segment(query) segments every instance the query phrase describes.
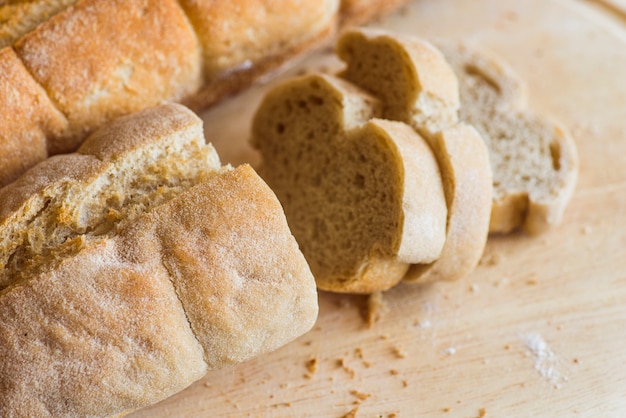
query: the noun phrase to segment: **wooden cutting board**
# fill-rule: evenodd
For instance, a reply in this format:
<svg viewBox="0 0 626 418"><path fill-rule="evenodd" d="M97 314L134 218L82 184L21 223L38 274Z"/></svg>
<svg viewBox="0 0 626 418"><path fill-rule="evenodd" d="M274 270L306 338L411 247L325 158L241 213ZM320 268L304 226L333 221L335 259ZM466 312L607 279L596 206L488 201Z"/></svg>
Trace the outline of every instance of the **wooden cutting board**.
<svg viewBox="0 0 626 418"><path fill-rule="evenodd" d="M518 234L508 237L491 237L480 267L464 281L423 286L400 285L384 295L390 311L369 329L361 317L364 297L320 293L320 318L311 332L279 350L236 367L214 372L184 391L152 407L132 414L132 418L187 417L338 417L355 410L358 417L570 417L626 417L626 189L626 26L619 12L620 1L611 2L575 0L417 0L397 14L373 25L430 38L467 39L504 56L529 83L532 107L560 118L574 133L580 155L579 185L560 228L538 238ZM254 89L203 115L207 139L214 143L225 162L258 164L258 157L247 144L250 119L266 86ZM329 51L308 58L288 74L308 69L328 69L338 65Z"/></svg>

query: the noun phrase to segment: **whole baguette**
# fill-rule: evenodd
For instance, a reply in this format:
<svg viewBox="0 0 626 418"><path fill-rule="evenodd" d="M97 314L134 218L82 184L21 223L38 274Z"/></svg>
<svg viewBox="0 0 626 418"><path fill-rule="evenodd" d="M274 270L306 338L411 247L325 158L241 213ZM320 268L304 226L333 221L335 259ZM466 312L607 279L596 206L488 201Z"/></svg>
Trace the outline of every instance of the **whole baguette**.
<svg viewBox="0 0 626 418"><path fill-rule="evenodd" d="M30 169L21 178L0 190L0 352L0 417L85 417L114 415L155 403L183 389L211 370L273 350L311 329L317 314L317 296L313 277L288 227L280 204L273 193L248 165L222 168L212 147L204 143L201 120L180 105L167 104L116 120L90 136L77 153L52 157Z"/></svg>
<svg viewBox="0 0 626 418"><path fill-rule="evenodd" d="M89 133L116 117L155 105L164 100L182 102L196 110L203 109L249 86L277 69L292 58L328 41L339 28L353 22L361 23L390 9L385 2L366 0L344 0L346 7L340 8L340 0L306 1L292 0L254 1L203 0L31 0L0 5L0 46L8 49L0 54L0 66L13 65L12 48L25 68L24 80L49 96L41 98L42 108L24 102L13 102L10 94L0 94L0 110L8 109L11 120L0 133L0 141L10 143L0 150L0 162L13 161L0 166L0 186L5 185L46 156L74 151ZM32 121L48 120L51 112L64 121L64 125L56 124L52 130L32 128Z"/></svg>

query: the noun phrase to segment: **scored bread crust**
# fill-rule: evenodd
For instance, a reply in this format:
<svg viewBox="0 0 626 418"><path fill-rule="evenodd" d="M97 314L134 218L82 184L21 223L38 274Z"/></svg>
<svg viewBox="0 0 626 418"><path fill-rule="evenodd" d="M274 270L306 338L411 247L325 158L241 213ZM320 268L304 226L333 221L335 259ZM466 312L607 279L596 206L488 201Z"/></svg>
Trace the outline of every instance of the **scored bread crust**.
<svg viewBox="0 0 626 418"><path fill-rule="evenodd" d="M54 154L74 151L87 134L105 122L118 116L156 105L163 99L178 101L197 90L201 82L200 48L196 37L183 11L175 0L107 0L84 0L46 21L16 42L15 49L34 79L42 85L55 105L68 118L69 128L59 137L51 138L49 148Z"/></svg>
<svg viewBox="0 0 626 418"><path fill-rule="evenodd" d="M11 95L0 90L0 114L10 114L16 124L9 124L2 120L5 132L1 137L0 162L12 161L0 166L0 187L8 183L49 154L73 152L91 132L116 117L158 104L162 101L179 101L199 111L263 79L303 53L325 44L333 37L338 28L349 24L352 15L364 11L359 22L390 11L387 2L364 0L343 0L351 5L340 10L341 0L327 0L302 3L298 0L263 1L197 0L27 0L0 5L0 46L15 48L26 69L24 76L27 83L38 87L41 98L35 108L29 101L11 102ZM48 129L31 128L34 120L49 121ZM2 62L9 56L0 53L0 67L12 64ZM53 121L64 118L63 124Z"/></svg>
<svg viewBox="0 0 626 418"><path fill-rule="evenodd" d="M484 250L488 236L492 197L492 178L488 152L483 140L473 127L463 124L458 124L437 134L431 143L439 164L443 180L448 210L448 215L446 239L441 255L436 261L430 264L415 264L410 267L404 279L405 281L422 283L446 280L458 280L468 275L477 265Z"/></svg>
<svg viewBox="0 0 626 418"><path fill-rule="evenodd" d="M460 118L476 127L488 145L494 178L493 202L490 229L490 233L508 233L520 227L532 234L542 233L561 222L565 209L573 194L578 176L578 157L575 143L570 133L563 125L549 117L538 115L528 108L527 89L525 83L505 64L492 55L468 44L441 44L442 50L458 77L461 94Z"/></svg>
<svg viewBox="0 0 626 418"><path fill-rule="evenodd" d="M47 157L48 153L46 137L60 134L67 127L67 120L54 106L48 98L45 92L32 78L12 48L7 47L0 49L0 186L7 184L15 179L28 168Z"/></svg>
<svg viewBox="0 0 626 418"><path fill-rule="evenodd" d="M378 113L377 101L350 83L329 75L313 74L283 82L267 94L255 114L252 131L252 145L260 151L262 156L261 174L276 193L284 207L289 224L311 267L319 288L339 292L368 293L387 289L400 281L410 263L434 261L441 251L445 237L446 206L439 170L431 150L421 137L408 126L397 122L373 119Z"/></svg>
<svg viewBox="0 0 626 418"><path fill-rule="evenodd" d="M91 137L79 153L53 157L29 170L26 175L0 191L4 197L16 196L1 204L0 236L21 239L5 231L19 222L37 243L36 218L53 209L63 223L50 225L56 231L70 225L83 225L51 251L34 249L36 268L14 269L3 262L4 272L13 271L0 285L0 399L0 416L105 416L143 407L170 396L203 376L208 370L239 362L283 345L310 329L317 317L317 296L313 277L288 228L280 203L266 184L246 165L233 169L219 166L211 147L204 144L201 120L180 105L168 104L117 120ZM188 184L181 178L180 190L158 199L155 204L129 213L112 228L101 230L86 222L95 206L111 207L119 196L112 192L105 201L99 201L108 184L116 184L114 176L129 177L132 182L150 183L157 190L175 186L163 184L169 177L190 174L177 166L177 157L184 166L199 167L195 179ZM3 254L19 256L10 242L1 248Z"/></svg>

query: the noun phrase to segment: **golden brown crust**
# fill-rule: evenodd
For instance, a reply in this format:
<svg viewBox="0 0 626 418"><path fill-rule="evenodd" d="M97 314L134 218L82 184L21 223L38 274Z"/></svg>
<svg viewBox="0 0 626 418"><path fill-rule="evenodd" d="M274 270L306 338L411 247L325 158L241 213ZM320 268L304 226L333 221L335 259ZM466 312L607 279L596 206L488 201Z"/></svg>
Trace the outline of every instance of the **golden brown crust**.
<svg viewBox="0 0 626 418"><path fill-rule="evenodd" d="M51 139L50 148L53 153L73 151L86 134L117 116L155 105L164 99L179 100L197 90L200 84L200 50L195 34L182 10L174 0L83 0L39 26L16 43L16 51L32 75L45 89L54 103L67 117L70 123L69 129L62 136Z"/></svg>
<svg viewBox="0 0 626 418"><path fill-rule="evenodd" d="M225 73L237 72L248 67L254 67L257 63L269 58L283 55L297 46L306 43L320 33L326 32L329 27L333 25L337 10L337 2L333 0L322 0L305 2L292 0L242 0L228 1L200 0L180 0L181 5L186 12L195 29L203 51L203 68L205 80L210 81L223 78Z"/></svg>
<svg viewBox="0 0 626 418"><path fill-rule="evenodd" d="M60 133L66 127L67 122L62 114L56 110L46 95L45 91L34 81L11 47L0 49L0 187L7 184L16 178L28 168L47 157L47 148L46 137Z"/></svg>

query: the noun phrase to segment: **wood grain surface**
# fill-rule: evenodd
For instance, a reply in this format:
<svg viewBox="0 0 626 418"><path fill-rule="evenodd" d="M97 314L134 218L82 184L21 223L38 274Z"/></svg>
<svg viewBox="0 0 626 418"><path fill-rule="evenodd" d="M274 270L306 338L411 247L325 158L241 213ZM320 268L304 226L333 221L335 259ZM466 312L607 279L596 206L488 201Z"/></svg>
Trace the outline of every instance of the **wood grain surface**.
<svg viewBox="0 0 626 418"><path fill-rule="evenodd" d="M373 25L430 38L466 39L504 56L529 83L532 107L561 119L573 132L579 149L581 169L578 186L562 225L546 235L531 237L519 233L508 237L491 237L480 267L464 281L426 286L400 285L383 295L390 310L369 329L361 316L366 299L362 297L320 293L320 316L313 331L277 351L241 365L211 373L191 387L157 405L130 415L134 418L189 417L341 417L352 411L359 417L626 417L626 154L626 27L623 20L595 1L569 0L417 0L396 14ZM207 139L215 144L224 162L258 164L258 157L247 145L250 118L267 86L254 89L203 115ZM289 75L307 69L332 69L338 64L327 50L303 60Z"/></svg>

